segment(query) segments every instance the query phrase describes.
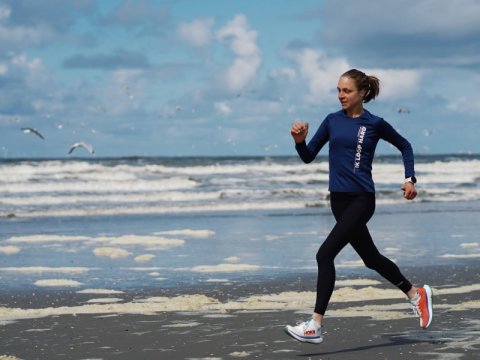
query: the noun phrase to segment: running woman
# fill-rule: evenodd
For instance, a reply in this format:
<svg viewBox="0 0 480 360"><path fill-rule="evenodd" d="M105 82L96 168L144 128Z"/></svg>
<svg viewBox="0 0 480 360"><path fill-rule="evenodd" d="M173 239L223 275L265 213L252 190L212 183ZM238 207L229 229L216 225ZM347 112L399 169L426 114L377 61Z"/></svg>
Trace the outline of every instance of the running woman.
<svg viewBox="0 0 480 360"><path fill-rule="evenodd" d="M366 224L375 212L375 190L372 178L372 164L377 143L382 139L394 145L402 154L405 173L405 180L401 188L405 199L412 200L416 197L414 163L413 151L410 143L396 131L383 119L370 113L362 106L379 95L379 79L374 76L369 76L359 70L353 69L343 74L338 81L338 96L342 109L327 116L307 146L308 123L295 122L291 129L291 134L295 142L295 147L301 159L306 163L312 162L325 144L329 141L329 185L331 210L336 220L336 224L319 249L316 255L318 271L315 308L311 318L295 326L286 325L285 332L299 341L317 344L323 341L321 330L324 316L335 285L335 271L334 260L337 254L349 243L359 255L367 267L376 271L400 290L405 293L416 314L420 317L420 326L425 329L429 326L432 320L432 290L428 285L418 288L412 285L403 275L396 264L381 254L373 242Z"/></svg>

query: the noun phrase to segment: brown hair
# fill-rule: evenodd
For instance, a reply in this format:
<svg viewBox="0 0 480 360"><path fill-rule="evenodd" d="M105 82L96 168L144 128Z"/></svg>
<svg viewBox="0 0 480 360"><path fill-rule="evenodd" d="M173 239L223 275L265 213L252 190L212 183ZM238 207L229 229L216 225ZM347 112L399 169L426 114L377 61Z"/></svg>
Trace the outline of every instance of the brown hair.
<svg viewBox="0 0 480 360"><path fill-rule="evenodd" d="M359 70L355 69L351 69L343 74L342 77L347 77L351 79L355 82L356 86L359 91L365 90L365 95L363 101L364 103L368 103L369 101L374 99L379 94L380 88L380 82L378 78L374 76L370 76Z"/></svg>

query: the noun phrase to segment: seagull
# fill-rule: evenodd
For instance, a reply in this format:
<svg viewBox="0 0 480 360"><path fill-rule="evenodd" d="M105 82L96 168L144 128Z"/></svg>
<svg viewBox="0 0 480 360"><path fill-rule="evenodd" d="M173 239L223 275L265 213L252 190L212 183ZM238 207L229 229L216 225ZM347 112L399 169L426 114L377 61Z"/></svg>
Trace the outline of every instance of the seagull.
<svg viewBox="0 0 480 360"><path fill-rule="evenodd" d="M431 129L424 129L423 132L424 136L428 136L427 137L433 134L433 130Z"/></svg>
<svg viewBox="0 0 480 360"><path fill-rule="evenodd" d="M134 95L130 92L130 87L128 85L124 85L123 87L125 91L125 92L130 100L133 100L134 99Z"/></svg>
<svg viewBox="0 0 480 360"><path fill-rule="evenodd" d="M31 133L36 135L42 139L44 140L44 138L42 134L37 130L33 128L21 128L21 130L25 133Z"/></svg>
<svg viewBox="0 0 480 360"><path fill-rule="evenodd" d="M401 106L398 110L398 113L410 113L410 110L406 108L402 107Z"/></svg>
<svg viewBox="0 0 480 360"><path fill-rule="evenodd" d="M92 145L84 142L79 142L72 144L68 153L69 154L71 154L76 148L80 147L84 147L90 154L94 154L95 151L94 150Z"/></svg>

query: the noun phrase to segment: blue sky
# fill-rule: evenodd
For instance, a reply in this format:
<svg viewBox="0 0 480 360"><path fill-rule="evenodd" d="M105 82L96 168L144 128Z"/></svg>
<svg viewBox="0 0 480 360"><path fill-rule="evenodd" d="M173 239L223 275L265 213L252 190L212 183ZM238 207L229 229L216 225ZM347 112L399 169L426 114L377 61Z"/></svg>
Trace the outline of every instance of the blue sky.
<svg viewBox="0 0 480 360"><path fill-rule="evenodd" d="M174 156L295 155L289 127L297 119L309 122L313 132L327 114L339 109L336 88L339 75L352 67L380 77L381 95L366 108L383 117L409 139L417 154L460 153L479 153L480 73L480 2L473 0L336 1L332 0L242 0L101 0L0 0L0 108L1 156L6 157L66 157L71 143L83 141L93 144L97 156ZM33 127L44 135L45 140L21 131L23 127ZM381 144L377 153L397 153L389 144ZM80 149L73 154L89 156ZM407 108L409 112L398 113L398 108Z"/></svg>

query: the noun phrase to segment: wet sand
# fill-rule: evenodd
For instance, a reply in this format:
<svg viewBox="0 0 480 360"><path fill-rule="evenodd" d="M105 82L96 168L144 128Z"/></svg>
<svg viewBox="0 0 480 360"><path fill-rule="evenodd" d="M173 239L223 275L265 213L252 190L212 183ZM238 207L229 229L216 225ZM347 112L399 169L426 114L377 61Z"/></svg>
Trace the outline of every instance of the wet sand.
<svg viewBox="0 0 480 360"><path fill-rule="evenodd" d="M324 343L317 345L299 343L284 334L283 327L305 318L308 313L315 282L314 276L307 274L279 279L253 279L242 284L213 284L185 289L138 290L119 293L79 293L72 290L40 290L33 293L3 293L0 297L0 359L257 359L412 359L420 356L424 359L480 359L480 264L465 262L461 265L401 269L414 282L422 281L431 284L434 289L434 318L429 330L422 330L402 295L374 273L367 270L362 275L345 273L340 277L328 311L324 329Z"/></svg>

